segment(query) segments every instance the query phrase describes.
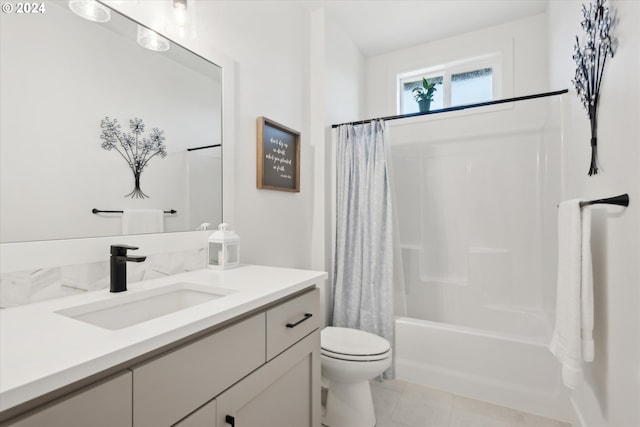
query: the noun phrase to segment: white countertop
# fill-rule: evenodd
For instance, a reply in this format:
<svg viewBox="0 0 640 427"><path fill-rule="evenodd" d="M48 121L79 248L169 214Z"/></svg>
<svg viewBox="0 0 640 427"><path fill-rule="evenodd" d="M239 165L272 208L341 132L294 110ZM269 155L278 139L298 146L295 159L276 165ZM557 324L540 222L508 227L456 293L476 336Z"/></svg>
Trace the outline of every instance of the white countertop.
<svg viewBox="0 0 640 427"><path fill-rule="evenodd" d="M130 360L198 332L247 313L295 292L323 283L327 276L325 272L245 265L222 271L206 269L130 284L127 292L112 294L108 289L6 309L0 311L0 412ZM113 299L177 282L187 282L231 289L237 291L224 297L119 330L109 330L55 313L60 310L92 302Z"/></svg>

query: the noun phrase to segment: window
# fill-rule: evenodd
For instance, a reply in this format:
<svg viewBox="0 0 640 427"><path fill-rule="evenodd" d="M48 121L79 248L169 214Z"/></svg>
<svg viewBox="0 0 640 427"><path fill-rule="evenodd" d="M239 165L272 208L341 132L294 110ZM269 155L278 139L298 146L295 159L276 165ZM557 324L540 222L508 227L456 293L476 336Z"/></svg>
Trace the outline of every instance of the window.
<svg viewBox="0 0 640 427"><path fill-rule="evenodd" d="M451 76L451 106L461 105L489 101L493 99L492 95L493 91L492 79L493 69L490 68L476 70L453 74Z"/></svg>
<svg viewBox="0 0 640 427"><path fill-rule="evenodd" d="M489 101L497 98L499 94L500 54L494 54L482 58L470 59L406 73L398 75L398 114L408 114L418 112L418 105L413 96L412 90L422 85L422 79L426 78L429 83L438 82L437 88L431 106L432 110L455 106Z"/></svg>

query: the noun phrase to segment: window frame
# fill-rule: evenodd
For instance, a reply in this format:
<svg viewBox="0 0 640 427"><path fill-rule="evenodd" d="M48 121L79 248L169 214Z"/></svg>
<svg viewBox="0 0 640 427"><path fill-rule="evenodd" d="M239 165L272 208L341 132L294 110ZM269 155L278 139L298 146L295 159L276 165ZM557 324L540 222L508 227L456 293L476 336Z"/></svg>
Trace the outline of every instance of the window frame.
<svg viewBox="0 0 640 427"><path fill-rule="evenodd" d="M451 102L451 93L452 75L484 69L488 68L492 68L492 95L491 100L499 99L502 95L502 56L500 52L497 52L477 57L467 58L416 70L401 73L397 74L396 95L396 108L397 114L411 114L402 111L403 98L404 92L403 88L404 84L412 82L421 81L423 77L429 79L442 76L443 82L439 89L443 91L443 108L447 108L452 107Z"/></svg>

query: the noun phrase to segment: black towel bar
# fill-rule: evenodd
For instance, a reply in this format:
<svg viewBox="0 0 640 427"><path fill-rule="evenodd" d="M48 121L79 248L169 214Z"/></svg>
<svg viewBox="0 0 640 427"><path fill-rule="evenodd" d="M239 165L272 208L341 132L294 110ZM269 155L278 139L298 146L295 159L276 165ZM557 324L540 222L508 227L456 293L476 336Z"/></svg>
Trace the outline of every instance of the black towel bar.
<svg viewBox="0 0 640 427"><path fill-rule="evenodd" d="M93 214L104 213L122 213L125 211L121 210L99 210L95 208L93 208L92 211ZM176 210L170 209L172 210L164 211L165 214L176 214L177 212Z"/></svg>
<svg viewBox="0 0 640 427"><path fill-rule="evenodd" d="M629 197L627 193L620 195L608 198L580 202L580 207L596 204L606 204L617 205L627 207L629 204Z"/></svg>

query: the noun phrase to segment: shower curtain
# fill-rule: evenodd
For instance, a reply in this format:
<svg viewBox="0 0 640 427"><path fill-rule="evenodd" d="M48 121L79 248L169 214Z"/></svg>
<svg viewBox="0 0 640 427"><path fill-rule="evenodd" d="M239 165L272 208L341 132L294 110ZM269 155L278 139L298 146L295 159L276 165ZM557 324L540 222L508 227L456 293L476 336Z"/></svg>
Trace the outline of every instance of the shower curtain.
<svg viewBox="0 0 640 427"><path fill-rule="evenodd" d="M336 239L334 266L334 282L332 324L336 326L355 328L376 334L393 343L394 318L393 285L393 233L392 200L390 178L390 158L387 137L387 126L382 120L359 125L342 125L337 129L336 150ZM384 373L386 378L393 377L392 369Z"/></svg>

